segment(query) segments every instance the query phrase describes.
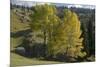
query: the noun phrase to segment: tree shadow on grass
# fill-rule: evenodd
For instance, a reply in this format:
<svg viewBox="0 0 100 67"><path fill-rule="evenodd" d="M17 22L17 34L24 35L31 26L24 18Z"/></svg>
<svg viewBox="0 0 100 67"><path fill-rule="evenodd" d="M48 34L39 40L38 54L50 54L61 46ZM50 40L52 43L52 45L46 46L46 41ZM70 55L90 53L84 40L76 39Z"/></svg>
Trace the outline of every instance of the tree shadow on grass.
<svg viewBox="0 0 100 67"><path fill-rule="evenodd" d="M33 31L30 29L25 29L27 30L16 31L18 32L13 32L9 33L11 34L11 37L15 38L25 36Z"/></svg>
<svg viewBox="0 0 100 67"><path fill-rule="evenodd" d="M30 46L28 41L24 40L23 43L13 48L16 48L10 52L12 52L20 55L28 58L31 58L36 57L34 58L44 57L45 53L45 46L43 44L39 43L35 43L31 46Z"/></svg>

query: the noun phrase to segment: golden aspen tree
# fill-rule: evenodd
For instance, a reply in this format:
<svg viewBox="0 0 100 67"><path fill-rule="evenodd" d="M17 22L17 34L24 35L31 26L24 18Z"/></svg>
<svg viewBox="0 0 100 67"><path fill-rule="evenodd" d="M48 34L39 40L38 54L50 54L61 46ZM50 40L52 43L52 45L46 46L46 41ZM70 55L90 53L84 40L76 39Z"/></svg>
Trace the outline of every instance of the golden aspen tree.
<svg viewBox="0 0 100 67"><path fill-rule="evenodd" d="M83 47L82 40L83 42L83 38L80 37L82 32L80 28L80 22L76 13L69 10L65 10L64 12L65 12L64 16L65 14L64 19L64 24L66 28L66 33L67 37L66 35L67 39L67 51L66 52L67 56L76 58L81 57L83 57L87 54L84 52L82 52Z"/></svg>
<svg viewBox="0 0 100 67"><path fill-rule="evenodd" d="M52 15L54 15L55 11L55 9L51 6L47 4L43 4L45 5L37 5L35 6L33 14L31 15L32 23L31 22L30 26L33 30L37 30L38 31L39 30L43 32L44 40L44 44L47 44L47 39L48 25L49 27L51 23L50 20L50 16L52 19Z"/></svg>

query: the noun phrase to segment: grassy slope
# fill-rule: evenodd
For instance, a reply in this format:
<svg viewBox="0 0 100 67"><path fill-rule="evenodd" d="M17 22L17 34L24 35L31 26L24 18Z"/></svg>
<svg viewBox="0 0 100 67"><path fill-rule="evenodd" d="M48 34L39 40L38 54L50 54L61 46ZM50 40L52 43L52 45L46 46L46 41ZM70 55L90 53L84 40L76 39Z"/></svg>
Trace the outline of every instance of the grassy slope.
<svg viewBox="0 0 100 67"><path fill-rule="evenodd" d="M16 32L27 29L28 28L28 24L24 23L20 23L22 22L20 21L18 16L12 11L11 12L11 32L14 32L12 33ZM11 48L12 50L14 46L15 48L19 43L20 45L21 38L23 37L18 37L20 38L11 38Z"/></svg>
<svg viewBox="0 0 100 67"><path fill-rule="evenodd" d="M11 66L17 66L21 65L19 66L30 65L36 65L40 64L38 65L43 64L53 64L57 63L55 64L60 63L62 62L50 61L41 60L34 58L32 59L21 56L13 53L11 53L11 58L12 56L11 62Z"/></svg>
<svg viewBox="0 0 100 67"><path fill-rule="evenodd" d="M56 63L60 63L62 62L48 61L47 61L35 59L34 58L32 59L27 58L14 53L11 53L11 66L13 67L17 65L22 65L20 66L25 65L30 65L43 64L51 64ZM16 14L12 12L11 13L11 32L16 32L22 30L24 30L28 28L28 24L24 23L20 23L22 22L20 21L18 16L16 16ZM11 37L11 50L12 50L21 43L22 37L14 38Z"/></svg>

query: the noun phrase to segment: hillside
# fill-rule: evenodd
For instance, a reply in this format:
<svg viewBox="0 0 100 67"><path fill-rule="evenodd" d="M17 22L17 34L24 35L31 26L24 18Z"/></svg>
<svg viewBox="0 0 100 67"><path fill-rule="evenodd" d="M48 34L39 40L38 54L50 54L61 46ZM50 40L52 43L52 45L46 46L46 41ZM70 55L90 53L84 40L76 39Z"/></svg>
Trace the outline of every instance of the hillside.
<svg viewBox="0 0 100 67"><path fill-rule="evenodd" d="M34 12L34 8L35 7L31 8L20 6L16 5L18 6L12 6L11 9L11 33L10 31L11 35L11 41L10 39L11 43L11 66L16 65L30 65L45 64L61 63L62 63L66 62L62 60L60 61L56 61L51 59L51 60L44 59L44 57L39 57L42 55L44 47L43 43L44 39L43 41L43 35L40 34L44 34L40 32L42 31L36 31L32 32L32 30L31 30L29 25L31 22L30 18L29 17L31 13L32 15L32 12ZM84 45L89 47L88 49L90 50L90 55L86 58L83 60L81 61L85 62L84 61L92 61L96 60L94 58L95 51L94 53L95 47L94 48L95 39L94 41L95 37L94 36L95 32L94 27L95 29L95 20L94 16L95 14L95 10L90 9L78 8L72 8L68 9L71 10L71 11L76 13L78 15L78 19L82 22L80 23L81 25L81 30L83 31L81 36L79 37L84 37L84 42L83 40ZM31 48L28 46L32 46L34 48L28 49L28 50L32 51L30 52L25 56L24 54L24 56L13 51L20 47L22 48L20 49L28 48L26 47ZM57 9L57 14L58 12L57 16L60 16L58 17L63 18L63 9L66 7L56 7ZM34 54L32 55L31 53L33 52ZM90 57L90 59L88 60L88 57ZM34 36L32 35L34 32ZM30 42L33 44L28 43ZM31 55L34 57L29 56ZM91 28L88 27L91 26ZM34 38L34 39L31 38L35 37ZM62 55L61 57L63 58ZM33 11L32 10L33 8Z"/></svg>
<svg viewBox="0 0 100 67"><path fill-rule="evenodd" d="M26 35L30 33L25 32L28 31L30 29L29 26L29 22L23 23L21 22L20 18L21 17L15 14L17 13L13 11L16 10L16 9L12 10L11 11L11 41L10 39L11 43L11 47L10 50L12 51L13 50L22 43ZM11 53L11 63L12 65L10 66L14 67L12 66L17 66L21 65L19 66L26 65L31 65L44 64L49 64L58 63L62 63L60 62L52 61L48 61L42 60L35 58L27 58L18 54L16 54L12 52ZM20 12L17 14L22 14Z"/></svg>

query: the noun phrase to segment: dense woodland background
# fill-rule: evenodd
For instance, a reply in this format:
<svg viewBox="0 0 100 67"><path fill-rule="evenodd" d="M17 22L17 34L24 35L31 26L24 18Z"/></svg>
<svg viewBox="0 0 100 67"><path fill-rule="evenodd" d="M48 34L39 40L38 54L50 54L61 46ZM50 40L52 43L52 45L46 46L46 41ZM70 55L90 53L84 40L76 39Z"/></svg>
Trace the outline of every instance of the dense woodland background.
<svg viewBox="0 0 100 67"><path fill-rule="evenodd" d="M91 61L95 61L95 9L84 8L80 8L72 7L71 8L65 7L64 6L58 7L54 5L50 5L46 4L42 5L38 5L31 7L29 7L11 4L11 44L11 61L12 65L19 65L38 64L44 64L68 62L82 62ZM24 60L25 62L25 63L23 62ZM40 61L42 62L39 62Z"/></svg>

